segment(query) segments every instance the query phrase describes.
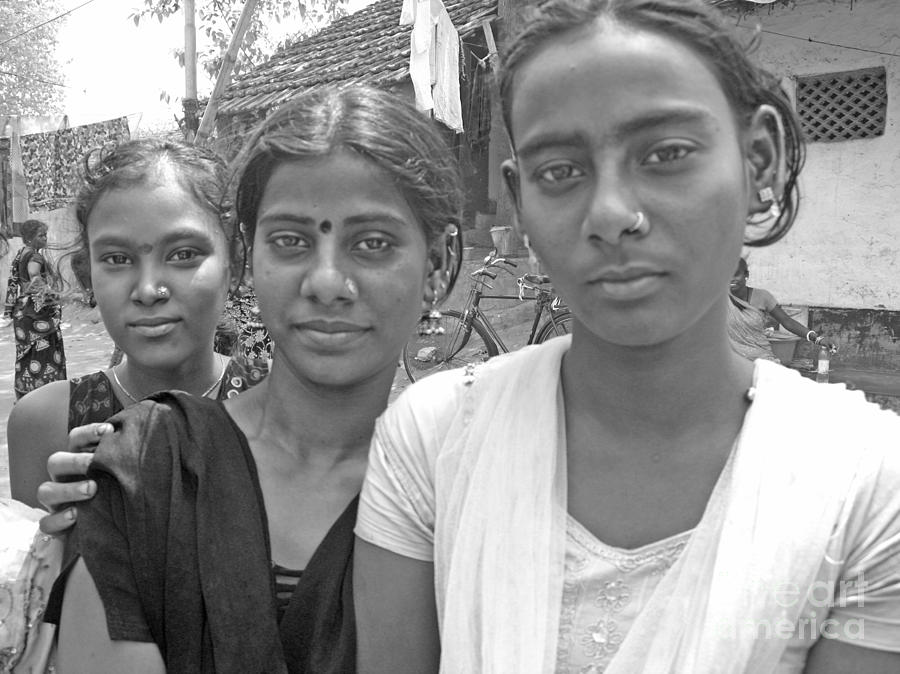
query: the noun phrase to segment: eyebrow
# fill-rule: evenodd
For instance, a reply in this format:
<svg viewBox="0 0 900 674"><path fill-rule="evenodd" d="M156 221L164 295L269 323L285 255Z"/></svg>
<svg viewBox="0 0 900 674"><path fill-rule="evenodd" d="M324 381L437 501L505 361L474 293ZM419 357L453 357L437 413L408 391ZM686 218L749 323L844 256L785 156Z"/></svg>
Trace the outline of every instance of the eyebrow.
<svg viewBox="0 0 900 674"><path fill-rule="evenodd" d="M632 135L660 126L668 124L711 124L715 122L715 117L705 109L693 107L672 107L664 109L654 110L624 121L612 130L613 135L620 137ZM571 132L551 132L539 135L523 144L518 150L519 157L526 157L537 154L549 148L570 147L585 147L586 139L581 132L573 131Z"/></svg>
<svg viewBox="0 0 900 674"><path fill-rule="evenodd" d="M163 247L177 241L188 239L205 239L209 238L205 232L191 228L181 228L168 233L162 239L160 243ZM129 248L134 247L135 242L127 237L115 234L111 234L100 237L93 242L92 246L99 247L120 246Z"/></svg>
<svg viewBox="0 0 900 674"><path fill-rule="evenodd" d="M387 221L403 226L409 225L404 219L389 211L371 211L344 218L341 222L347 226L354 226ZM319 224L320 220L291 213L276 213L266 214L259 218L257 226L268 221L292 223L303 226L315 227Z"/></svg>

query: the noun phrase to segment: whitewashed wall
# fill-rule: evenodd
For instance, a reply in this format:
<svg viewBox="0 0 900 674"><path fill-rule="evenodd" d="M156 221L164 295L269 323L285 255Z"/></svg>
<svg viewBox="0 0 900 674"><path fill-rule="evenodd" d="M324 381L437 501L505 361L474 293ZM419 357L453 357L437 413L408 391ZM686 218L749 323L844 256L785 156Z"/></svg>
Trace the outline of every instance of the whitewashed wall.
<svg viewBox="0 0 900 674"><path fill-rule="evenodd" d="M802 197L800 215L790 235L772 247L749 250L751 285L767 288L784 304L900 310L900 0L795 0L789 6L763 7L740 20L748 29L759 22L764 30L801 37L796 39L765 33L758 57L771 71L789 78L879 66L886 68L888 88L888 111L885 135L872 139L808 144L807 163L801 178ZM894 55L892 56L809 42L805 38Z"/></svg>

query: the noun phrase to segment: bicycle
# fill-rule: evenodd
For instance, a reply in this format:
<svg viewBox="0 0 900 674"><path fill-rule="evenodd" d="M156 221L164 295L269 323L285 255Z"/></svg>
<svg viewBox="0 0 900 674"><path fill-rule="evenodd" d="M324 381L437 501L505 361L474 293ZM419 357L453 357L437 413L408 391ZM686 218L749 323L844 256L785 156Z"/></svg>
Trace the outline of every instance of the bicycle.
<svg viewBox="0 0 900 674"><path fill-rule="evenodd" d="M423 313L416 333L403 348L402 361L410 381L415 381L436 372L485 361L501 352L506 353L510 350L479 306L482 299L497 299L535 302L535 314L527 344L539 344L552 337L569 333L572 317L567 307L549 286L550 277L538 274L525 274L517 279L518 295L489 294L484 291L494 289L486 279L496 280L498 269L514 276L515 263L498 256L493 250L484 260L484 265L469 275L473 281L462 310L441 309L442 317L436 322ZM548 319L541 324L541 317L548 312Z"/></svg>

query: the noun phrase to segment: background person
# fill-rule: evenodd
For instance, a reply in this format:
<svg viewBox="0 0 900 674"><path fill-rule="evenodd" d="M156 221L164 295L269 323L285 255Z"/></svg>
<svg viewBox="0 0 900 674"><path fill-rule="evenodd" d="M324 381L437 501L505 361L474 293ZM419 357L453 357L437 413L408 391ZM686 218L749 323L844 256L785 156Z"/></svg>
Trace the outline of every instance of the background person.
<svg viewBox="0 0 900 674"><path fill-rule="evenodd" d="M724 672L880 673L900 670L900 451L900 419L839 386L821 386L767 360L747 361L732 350L727 334L728 286L744 243L771 244L789 229L796 213L795 182L804 157L799 124L778 79L754 66L729 22L704 0L552 0L540 4L508 47L501 76L501 102L514 157L503 165L519 226L574 316L572 333L468 369L435 374L405 391L377 422L358 516L354 574L361 672L567 672L720 674ZM748 219L768 211L775 200L781 211L766 230L747 229ZM847 595L822 602L812 589L846 587ZM829 621L826 635L808 628Z"/></svg>
<svg viewBox="0 0 900 674"><path fill-rule="evenodd" d="M43 252L47 244L48 227L44 222L32 219L24 222L21 229L25 245L18 256L18 279L19 291L12 311L13 325L16 347L14 386L17 400L26 394L48 383L66 379L66 361L61 328L61 306L59 302L53 268Z"/></svg>
<svg viewBox="0 0 900 674"><path fill-rule="evenodd" d="M760 288L754 288L747 285L749 272L746 260L742 256L730 284L730 295L731 303L728 316L728 332L732 346L737 353L751 360L762 358L776 362L781 361L774 353L765 331L766 325L770 316L788 331L817 345L822 344L832 350L836 350L832 343L789 316L770 292Z"/></svg>

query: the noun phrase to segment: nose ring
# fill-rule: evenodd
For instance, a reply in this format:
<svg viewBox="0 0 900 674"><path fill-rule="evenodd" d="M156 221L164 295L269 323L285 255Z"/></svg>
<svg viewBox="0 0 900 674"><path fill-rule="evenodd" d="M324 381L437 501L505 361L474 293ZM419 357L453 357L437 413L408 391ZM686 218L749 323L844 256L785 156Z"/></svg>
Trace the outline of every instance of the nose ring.
<svg viewBox="0 0 900 674"><path fill-rule="evenodd" d="M635 223L625 230L627 234L638 234L644 237L650 230L650 224L642 210L635 213Z"/></svg>
<svg viewBox="0 0 900 674"><path fill-rule="evenodd" d="M346 289L349 296L353 298L358 297L358 288L354 281L350 278L348 276L345 280L344 285Z"/></svg>
<svg viewBox="0 0 900 674"><path fill-rule="evenodd" d="M171 295L170 291L167 286L163 285L159 285L156 289L156 294L157 298L162 299L168 299Z"/></svg>

